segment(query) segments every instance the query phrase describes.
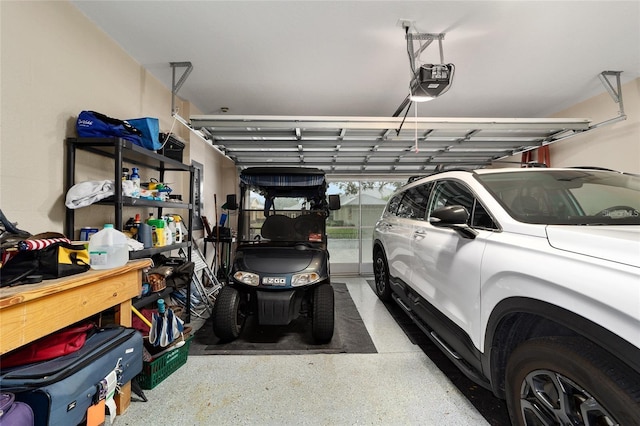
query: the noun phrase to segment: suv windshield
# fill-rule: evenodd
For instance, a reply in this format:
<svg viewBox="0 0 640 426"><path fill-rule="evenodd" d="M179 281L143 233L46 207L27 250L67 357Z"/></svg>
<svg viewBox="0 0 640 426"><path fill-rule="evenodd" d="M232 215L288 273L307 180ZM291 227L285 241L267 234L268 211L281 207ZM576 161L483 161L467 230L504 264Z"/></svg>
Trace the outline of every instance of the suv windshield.
<svg viewBox="0 0 640 426"><path fill-rule="evenodd" d="M540 224L607 225L640 225L640 177L607 171L583 170L540 170L535 170L480 174L476 177L494 196L513 218L523 222Z"/></svg>

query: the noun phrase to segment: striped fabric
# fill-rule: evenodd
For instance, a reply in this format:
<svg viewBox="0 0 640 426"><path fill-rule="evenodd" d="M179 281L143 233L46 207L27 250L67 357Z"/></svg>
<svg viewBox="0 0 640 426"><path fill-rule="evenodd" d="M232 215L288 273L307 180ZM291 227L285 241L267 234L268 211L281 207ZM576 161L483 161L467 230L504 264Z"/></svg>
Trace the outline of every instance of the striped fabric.
<svg viewBox="0 0 640 426"><path fill-rule="evenodd" d="M39 250L49 246L55 243L59 242L72 243L68 238L48 238L46 239L42 239L26 240L19 242L18 246L19 250L23 251L30 250Z"/></svg>
<svg viewBox="0 0 640 426"><path fill-rule="evenodd" d="M288 187L296 187L319 186L324 182L324 176L320 175L240 175L241 180L245 185L254 186Z"/></svg>

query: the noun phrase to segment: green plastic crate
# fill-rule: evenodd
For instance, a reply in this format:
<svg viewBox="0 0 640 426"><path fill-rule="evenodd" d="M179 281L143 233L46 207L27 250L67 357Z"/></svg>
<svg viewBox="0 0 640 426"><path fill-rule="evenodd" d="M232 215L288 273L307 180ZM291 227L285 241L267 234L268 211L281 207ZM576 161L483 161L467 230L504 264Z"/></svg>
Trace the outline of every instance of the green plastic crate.
<svg viewBox="0 0 640 426"><path fill-rule="evenodd" d="M186 340L184 345L174 350L169 351L158 358L148 362L144 361L142 371L136 378L142 389L152 389L160 383L179 368L186 363L188 355L190 343L193 336L189 336Z"/></svg>

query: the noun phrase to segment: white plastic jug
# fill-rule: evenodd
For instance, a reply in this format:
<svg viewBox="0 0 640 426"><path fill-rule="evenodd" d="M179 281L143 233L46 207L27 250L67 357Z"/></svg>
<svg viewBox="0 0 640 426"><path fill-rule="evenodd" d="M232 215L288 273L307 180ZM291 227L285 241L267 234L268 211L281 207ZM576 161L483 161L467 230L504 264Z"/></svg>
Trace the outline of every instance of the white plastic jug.
<svg viewBox="0 0 640 426"><path fill-rule="evenodd" d="M90 264L92 269L109 269L119 267L125 265L129 259L129 253L127 241L127 237L121 232L113 228L113 224L105 224L102 230L92 235L89 241L89 246Z"/></svg>
<svg viewBox="0 0 640 426"><path fill-rule="evenodd" d="M174 234L171 229L168 221L165 217L164 236L165 245L170 245L174 243L173 238L174 238Z"/></svg>

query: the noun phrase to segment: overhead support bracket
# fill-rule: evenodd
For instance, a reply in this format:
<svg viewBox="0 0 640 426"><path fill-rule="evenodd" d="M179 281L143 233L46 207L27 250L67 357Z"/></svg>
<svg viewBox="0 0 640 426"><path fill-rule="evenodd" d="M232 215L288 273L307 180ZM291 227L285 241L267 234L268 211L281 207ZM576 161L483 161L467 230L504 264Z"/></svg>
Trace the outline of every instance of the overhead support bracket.
<svg viewBox="0 0 640 426"><path fill-rule="evenodd" d="M444 59L442 41L445 37L445 33L411 33L407 32L405 36L407 43L407 48L410 55L412 69L415 73L415 62L422 52L436 39L439 43L440 62L444 64ZM425 41L425 43L419 43L418 47L414 52L414 41L420 42Z"/></svg>
<svg viewBox="0 0 640 426"><path fill-rule="evenodd" d="M173 117L177 112L175 105L175 98L179 90L186 80L189 75L193 69L192 63L187 61L188 62L169 62L172 69L172 98L171 113ZM176 83L176 68L186 68L182 74Z"/></svg>
<svg viewBox="0 0 640 426"><path fill-rule="evenodd" d="M620 76L622 72L620 71L604 71L599 74L599 77L603 85L614 101L614 102L619 104L619 115L625 115L622 97L621 83ZM616 81L616 87L614 87L608 77L615 77Z"/></svg>
<svg viewBox="0 0 640 426"><path fill-rule="evenodd" d="M620 121L626 120L627 117L624 111L620 76L623 71L604 71L599 74L599 77L605 88L612 98L619 106L618 116L590 126L589 130L616 123ZM615 77L616 83L614 87L609 79L611 76Z"/></svg>

